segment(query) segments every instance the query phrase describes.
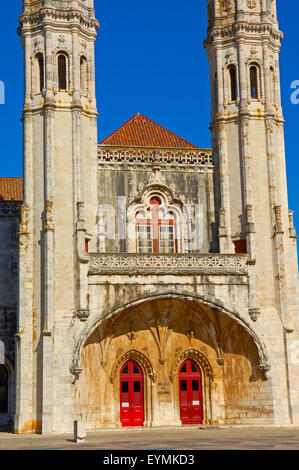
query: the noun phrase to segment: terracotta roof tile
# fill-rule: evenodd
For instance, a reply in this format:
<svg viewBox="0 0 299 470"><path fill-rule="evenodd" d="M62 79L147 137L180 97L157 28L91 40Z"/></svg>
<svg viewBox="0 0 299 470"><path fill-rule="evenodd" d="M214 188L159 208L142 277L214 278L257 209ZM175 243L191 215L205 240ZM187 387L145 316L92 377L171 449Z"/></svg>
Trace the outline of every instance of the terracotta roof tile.
<svg viewBox="0 0 299 470"><path fill-rule="evenodd" d="M134 116L122 126L101 142L101 145L135 147L167 148L172 148L197 149L197 147L164 128L156 123L140 114Z"/></svg>
<svg viewBox="0 0 299 470"><path fill-rule="evenodd" d="M1 177L0 180L0 201L22 201L23 197L23 179L21 178L11 178Z"/></svg>

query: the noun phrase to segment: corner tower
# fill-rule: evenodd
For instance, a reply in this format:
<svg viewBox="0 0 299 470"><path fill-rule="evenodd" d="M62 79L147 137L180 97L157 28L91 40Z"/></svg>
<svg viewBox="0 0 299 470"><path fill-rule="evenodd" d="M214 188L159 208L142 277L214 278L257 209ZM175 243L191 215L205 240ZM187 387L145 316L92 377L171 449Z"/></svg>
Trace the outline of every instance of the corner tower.
<svg viewBox="0 0 299 470"><path fill-rule="evenodd" d="M20 244L19 303L17 345L17 391L15 425L16 432L53 432L57 419L63 419L59 429L67 429L73 419L70 405L71 393L68 376L69 366L74 312L80 309L87 309L87 296L81 296L81 271L84 267L85 246L94 244L93 231L96 208L97 148L97 115L95 89L94 45L99 24L95 17L93 0L24 0L19 30L24 51L25 90L23 116L24 136L24 202L19 236Z"/></svg>
<svg viewBox="0 0 299 470"><path fill-rule="evenodd" d="M288 395L289 410L283 422L292 421L293 411L297 397L295 381L296 370L290 361L292 346L298 338L298 268L295 230L293 224L293 213L288 208L284 139L284 122L281 105L279 59L282 36L278 26L275 0L218 0L208 0L208 32L205 44L210 64L211 98L212 107L211 120L212 144L216 159L216 198L219 214L219 240L221 252L245 252L249 253L251 320L265 323L265 339L272 354L273 367L278 360L285 364L284 376L278 370L273 385L279 396L279 388L284 382ZM276 409L277 416L283 412Z"/></svg>

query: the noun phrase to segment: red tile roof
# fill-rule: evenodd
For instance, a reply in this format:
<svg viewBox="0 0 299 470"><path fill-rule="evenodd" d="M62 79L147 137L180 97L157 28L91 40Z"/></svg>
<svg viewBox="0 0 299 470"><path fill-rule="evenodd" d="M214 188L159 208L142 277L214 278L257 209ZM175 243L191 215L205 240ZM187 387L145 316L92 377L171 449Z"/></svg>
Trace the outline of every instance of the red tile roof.
<svg viewBox="0 0 299 470"><path fill-rule="evenodd" d="M194 145L181 138L149 119L140 114L136 114L122 126L101 142L101 145L114 146L137 147L166 148L174 148L195 149L199 148Z"/></svg>
<svg viewBox="0 0 299 470"><path fill-rule="evenodd" d="M0 177L0 201L22 201L23 197L23 179L21 178L12 178Z"/></svg>

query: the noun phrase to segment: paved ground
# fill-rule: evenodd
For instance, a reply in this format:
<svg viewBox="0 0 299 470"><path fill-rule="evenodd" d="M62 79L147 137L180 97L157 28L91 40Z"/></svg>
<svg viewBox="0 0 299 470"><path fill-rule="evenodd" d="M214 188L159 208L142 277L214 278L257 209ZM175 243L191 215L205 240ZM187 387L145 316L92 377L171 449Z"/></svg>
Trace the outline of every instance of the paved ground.
<svg viewBox="0 0 299 470"><path fill-rule="evenodd" d="M33 435L17 435L5 433L0 433L0 450L72 450L76 449L85 450L117 450L121 451L136 450L143 450L147 451L156 450L251 450L299 450L299 427L271 427L264 428L256 427L248 428L242 427L201 429L197 427L191 428L169 429L155 429L145 430L141 429L110 431L102 431L88 434L85 443L76 444L72 440L72 435L53 435L49 436Z"/></svg>

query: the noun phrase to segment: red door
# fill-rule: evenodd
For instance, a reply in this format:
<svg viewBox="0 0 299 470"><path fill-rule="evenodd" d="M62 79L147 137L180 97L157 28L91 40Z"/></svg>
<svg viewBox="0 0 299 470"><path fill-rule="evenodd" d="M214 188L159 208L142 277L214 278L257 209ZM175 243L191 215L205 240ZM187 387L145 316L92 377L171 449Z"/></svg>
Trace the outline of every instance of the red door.
<svg viewBox="0 0 299 470"><path fill-rule="evenodd" d="M120 372L120 419L123 426L142 426L144 419L143 392L143 377L141 369L137 363L129 359L123 366Z"/></svg>
<svg viewBox="0 0 299 470"><path fill-rule="evenodd" d="M179 372L179 384L180 406L180 418L183 424L202 424L202 396L201 375L199 367L191 360L187 359L182 365Z"/></svg>

